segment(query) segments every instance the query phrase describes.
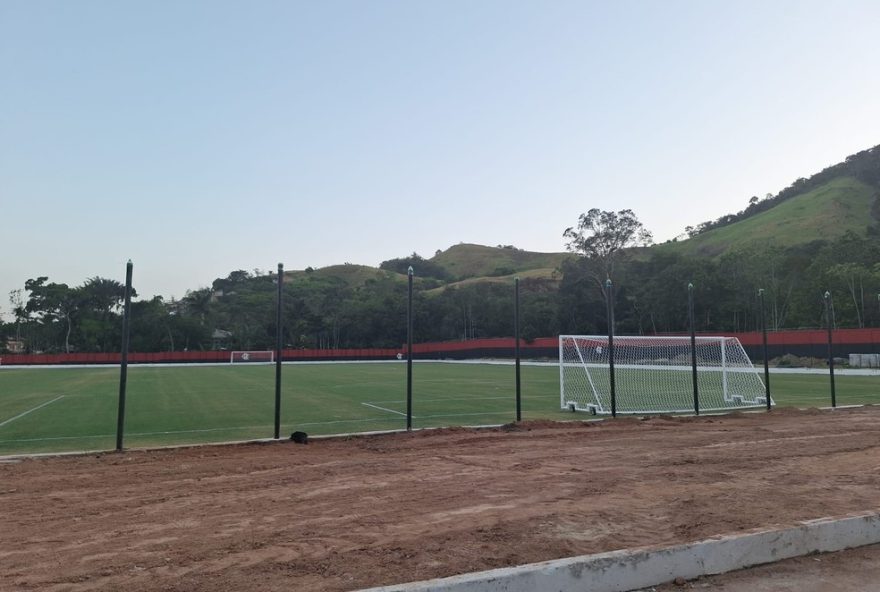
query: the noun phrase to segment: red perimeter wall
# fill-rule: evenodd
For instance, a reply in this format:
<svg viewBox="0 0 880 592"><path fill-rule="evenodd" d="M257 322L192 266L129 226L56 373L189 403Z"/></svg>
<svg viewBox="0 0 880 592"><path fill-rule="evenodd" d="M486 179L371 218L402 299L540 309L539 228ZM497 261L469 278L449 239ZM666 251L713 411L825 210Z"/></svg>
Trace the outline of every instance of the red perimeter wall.
<svg viewBox="0 0 880 592"><path fill-rule="evenodd" d="M514 338L492 338L462 341L413 344L414 357L425 359L449 358L458 359L489 357L514 357ZM788 353L821 358L827 356L827 330L799 330L768 333L768 344L771 358ZM400 348L319 350L315 349L284 349L282 357L286 361L359 360L395 360L398 353L405 353L405 345ZM104 364L119 364L120 353L74 353L70 354L8 354L0 356L0 365ZM845 355L849 353L880 353L880 329L838 329L833 334L835 355ZM188 351L184 352L129 353L129 363L220 363L230 361L230 351ZM558 354L558 339L554 336L521 343L521 355L526 358L555 358ZM727 336L737 337L752 358L761 358L762 337L760 333L728 333Z"/></svg>

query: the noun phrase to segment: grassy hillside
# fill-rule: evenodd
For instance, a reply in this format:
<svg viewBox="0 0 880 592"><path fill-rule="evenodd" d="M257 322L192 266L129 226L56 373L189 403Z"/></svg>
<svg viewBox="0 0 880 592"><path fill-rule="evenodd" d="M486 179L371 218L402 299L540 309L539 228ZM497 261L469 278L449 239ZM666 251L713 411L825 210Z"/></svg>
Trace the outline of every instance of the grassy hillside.
<svg viewBox="0 0 880 592"><path fill-rule="evenodd" d="M706 231L688 240L664 243L647 249L637 249L636 258L642 258L654 251L672 251L691 256L714 257L727 251L756 244L773 243L784 248L823 239L834 239L850 231L864 237L869 228L880 226L880 194L877 189L851 176L844 176L832 179L811 190L783 201L767 210L728 225ZM495 247L463 243L438 253L428 261L440 267L450 275L445 285L430 290L436 293L448 286L465 286L483 282L492 283L509 283L516 277L554 281L559 279L557 271L570 253L541 253L522 250L512 247ZM286 272L289 278L341 281L348 287L360 286L371 280L389 277L405 283L406 275L365 265L341 264L308 271L300 270ZM416 270L416 282L428 281L437 286L438 280L420 277Z"/></svg>
<svg viewBox="0 0 880 592"><path fill-rule="evenodd" d="M538 253L509 248L493 247L471 244L459 244L433 257L430 261L443 267L454 279L447 285L460 286L483 282L495 283L512 282L514 277L555 280L556 270L564 259L570 255L566 253ZM309 271L301 270L286 271L286 276L291 279L340 280L348 287L357 287L371 280L388 277L405 282L406 275L365 265L344 264L330 266ZM416 269L415 283L424 281ZM431 291L443 290L444 286Z"/></svg>
<svg viewBox="0 0 880 592"><path fill-rule="evenodd" d="M352 264L340 264L312 270L312 271L297 270L285 272L285 276L292 279L302 279L308 277L319 279L325 279L332 278L343 281L347 287L354 287L362 285L369 280L385 277L392 277L402 281L406 280L405 276L369 266Z"/></svg>
<svg viewBox="0 0 880 592"><path fill-rule="evenodd" d="M783 248L823 239L834 239L850 231L864 237L870 228L879 226L880 196L877 189L849 175L833 179L809 191L786 200L767 210L734 223L707 231L685 241L663 243L646 251L675 251L685 255L711 257L749 245L773 243ZM556 271L571 253L537 253L509 247L495 247L462 243L436 254L428 261L443 268L451 278L445 286L435 288L432 292L443 290L447 286L465 286L483 282L494 283L512 282L514 276L552 281L558 279ZM308 271L288 271L288 277L341 280L348 287L360 286L370 280L388 277L405 282L406 275L369 266L344 264ZM417 283L423 281L416 272Z"/></svg>
<svg viewBox="0 0 880 592"><path fill-rule="evenodd" d="M519 277L522 280L530 279L541 280L548 282L558 282L561 278L561 274L554 268L539 268L502 276L482 276L469 278L455 282L448 283L447 285L432 289L427 291L428 294L438 293L448 288L467 286L480 283L492 283L513 285L515 277Z"/></svg>
<svg viewBox="0 0 880 592"><path fill-rule="evenodd" d="M563 260L571 255L567 253L538 253L507 247L491 247L473 244L458 244L434 256L429 260L445 268L451 276L459 280L478 277L495 277L520 273L530 270L552 270L560 266Z"/></svg>
<svg viewBox="0 0 880 592"><path fill-rule="evenodd" d="M869 228L878 226L877 213L878 190L852 177L841 177L832 180L810 191L792 198L764 212L726 226L705 232L688 240L660 245L654 248L674 250L686 255L715 256L729 250L753 244L773 242L783 247L801 244L820 239L834 239L850 231L864 237Z"/></svg>

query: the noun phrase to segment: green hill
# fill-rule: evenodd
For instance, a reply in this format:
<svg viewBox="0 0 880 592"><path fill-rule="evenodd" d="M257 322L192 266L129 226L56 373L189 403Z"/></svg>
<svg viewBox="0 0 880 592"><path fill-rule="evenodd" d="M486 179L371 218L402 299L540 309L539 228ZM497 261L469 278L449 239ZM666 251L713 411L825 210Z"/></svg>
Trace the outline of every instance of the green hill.
<svg viewBox="0 0 880 592"><path fill-rule="evenodd" d="M813 189L790 198L769 209L739 221L704 232L684 241L670 242L659 245L654 249L674 251L688 255L715 256L731 250L756 244L773 243L782 247L790 247L818 240L833 240L851 231L862 238L871 230L880 226L880 190L854 178L847 176L831 180Z"/></svg>
<svg viewBox="0 0 880 592"><path fill-rule="evenodd" d="M496 247L462 243L436 254L430 261L445 269L451 277L461 280L480 277L497 277L511 275L532 270L545 270L545 274L549 274L561 265L563 260L572 255L568 253L541 253L522 250L510 246Z"/></svg>
<svg viewBox="0 0 880 592"><path fill-rule="evenodd" d="M429 294L439 293L447 288L471 286L477 284L506 284L513 285L514 279L518 277L522 280L537 280L552 284L561 280L561 275L556 268L538 268L501 276L483 276L468 278L460 281L452 282L440 287L427 290Z"/></svg>
<svg viewBox="0 0 880 592"><path fill-rule="evenodd" d="M392 277L405 282L405 276L366 265L348 264L338 264L316 269L302 270L293 270L285 273L285 277L298 279L305 278L311 278L323 280L331 279L340 280L346 287L356 287L364 284L369 280Z"/></svg>
<svg viewBox="0 0 880 592"><path fill-rule="evenodd" d="M431 292L436 292L448 286L465 286L483 282L492 283L512 282L515 276L525 279L558 280L557 271L563 260L572 255L565 253L542 253L526 251L510 247L491 247L473 244L459 244L439 253L426 262L443 269L449 276L445 281L420 275L418 262L412 262L415 272L415 282L436 286ZM291 279L309 279L313 281L336 282L350 288L361 286L372 280L390 278L402 282L406 282L406 274L398 271L354 264L341 264L315 269L286 271L285 275ZM405 268L408 260L404 258L396 261Z"/></svg>

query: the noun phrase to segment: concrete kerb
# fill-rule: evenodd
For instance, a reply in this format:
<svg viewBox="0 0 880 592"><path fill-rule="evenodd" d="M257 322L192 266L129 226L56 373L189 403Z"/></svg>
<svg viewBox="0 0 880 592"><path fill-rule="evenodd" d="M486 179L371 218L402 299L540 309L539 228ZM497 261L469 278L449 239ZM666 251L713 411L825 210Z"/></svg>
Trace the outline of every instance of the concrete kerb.
<svg viewBox="0 0 880 592"><path fill-rule="evenodd" d="M757 530L669 547L646 547L568 558L425 581L366 589L360 592L531 592L537 590L560 592L625 592L667 583L677 578L692 579L815 553L832 552L880 542L880 511L870 512L801 522L793 527Z"/></svg>

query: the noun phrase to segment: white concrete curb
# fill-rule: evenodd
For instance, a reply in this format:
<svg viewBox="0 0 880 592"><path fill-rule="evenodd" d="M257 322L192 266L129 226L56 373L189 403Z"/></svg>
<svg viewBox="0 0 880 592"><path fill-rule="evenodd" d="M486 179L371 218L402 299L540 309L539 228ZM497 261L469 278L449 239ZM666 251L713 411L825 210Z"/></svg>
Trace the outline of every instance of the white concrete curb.
<svg viewBox="0 0 880 592"><path fill-rule="evenodd" d="M753 531L664 548L648 547L582 556L412 583L373 588L361 592L533 592L538 590L552 592L624 592L666 583L678 577L691 579L704 575L716 574L818 552L831 552L880 542L880 511L800 522L795 527Z"/></svg>

